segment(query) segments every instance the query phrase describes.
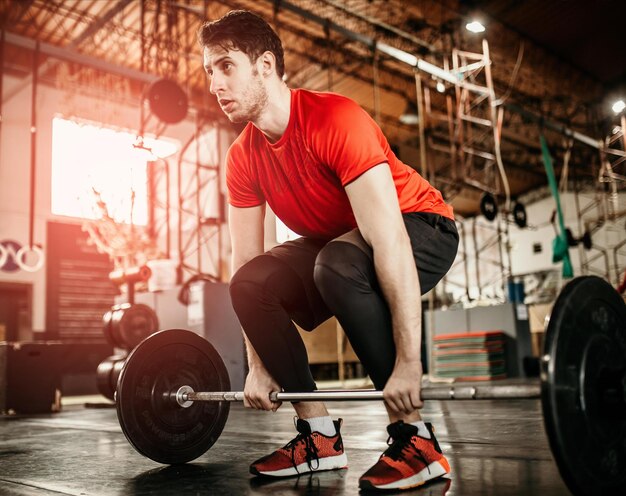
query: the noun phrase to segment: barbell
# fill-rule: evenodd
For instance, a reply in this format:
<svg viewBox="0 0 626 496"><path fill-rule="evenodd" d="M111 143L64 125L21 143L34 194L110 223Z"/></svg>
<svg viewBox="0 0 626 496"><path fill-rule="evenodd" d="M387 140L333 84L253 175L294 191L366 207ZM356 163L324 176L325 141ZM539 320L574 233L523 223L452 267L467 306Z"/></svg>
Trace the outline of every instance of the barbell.
<svg viewBox="0 0 626 496"><path fill-rule="evenodd" d="M574 279L565 286L557 298L546 329L540 381L530 384L428 387L422 389L422 400L521 399L541 398L545 428L551 449L563 479L574 495L607 494L626 494L626 306L620 295L605 281L593 275ZM217 440L226 423L230 402L243 400L243 392L230 392L230 383L225 365L213 346L197 334L181 329L159 331L145 339L130 353L119 375L116 393L116 409L121 428L131 445L141 454L159 463L170 464L186 463L204 454ZM372 390L348 391L319 391L307 393L279 392L270 394L271 400L286 401L382 400L382 392Z"/></svg>

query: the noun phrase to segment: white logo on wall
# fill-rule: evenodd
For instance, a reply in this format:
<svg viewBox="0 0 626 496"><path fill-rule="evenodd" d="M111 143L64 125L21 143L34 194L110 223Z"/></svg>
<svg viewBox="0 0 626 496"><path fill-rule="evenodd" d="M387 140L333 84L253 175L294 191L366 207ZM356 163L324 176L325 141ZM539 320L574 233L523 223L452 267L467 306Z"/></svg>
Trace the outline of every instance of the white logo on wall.
<svg viewBox="0 0 626 496"><path fill-rule="evenodd" d="M12 240L2 240L0 243L0 270L7 272L15 272L19 270L23 270L29 272L36 272L43 266L44 260L43 252L42 248L36 245L30 248L22 245L16 241Z"/></svg>

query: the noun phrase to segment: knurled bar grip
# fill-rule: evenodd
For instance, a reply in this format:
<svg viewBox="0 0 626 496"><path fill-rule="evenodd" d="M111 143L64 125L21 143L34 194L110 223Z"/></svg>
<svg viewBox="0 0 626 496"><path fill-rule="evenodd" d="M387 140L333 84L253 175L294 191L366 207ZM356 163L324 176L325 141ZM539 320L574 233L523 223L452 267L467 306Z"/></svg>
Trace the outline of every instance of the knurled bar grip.
<svg viewBox="0 0 626 496"><path fill-rule="evenodd" d="M491 399L526 399L541 398L541 388L540 384L522 384L516 385L463 386L433 387L421 389L421 400L454 400ZM275 401L343 401L366 400L383 400L383 392L375 390L339 390L333 391L298 392L294 393L283 392L271 393L270 400ZM194 392L189 389L181 390L188 387L184 385L177 394L178 401L244 401L244 392Z"/></svg>

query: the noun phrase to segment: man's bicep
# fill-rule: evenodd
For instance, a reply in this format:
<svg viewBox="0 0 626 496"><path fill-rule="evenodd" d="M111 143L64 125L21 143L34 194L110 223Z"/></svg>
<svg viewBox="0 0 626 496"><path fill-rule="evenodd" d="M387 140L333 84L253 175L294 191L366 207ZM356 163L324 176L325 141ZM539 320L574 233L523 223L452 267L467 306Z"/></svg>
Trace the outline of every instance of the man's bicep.
<svg viewBox="0 0 626 496"><path fill-rule="evenodd" d="M372 246L376 241L380 241L393 239L397 230L403 227L403 223L396 190L388 164L382 163L368 170L345 187L346 191L360 231L367 242Z"/></svg>
<svg viewBox="0 0 626 496"><path fill-rule="evenodd" d="M264 226L265 204L252 207L240 208L229 205L229 225L232 247L232 253L233 273L241 266L253 258L263 253L264 249Z"/></svg>

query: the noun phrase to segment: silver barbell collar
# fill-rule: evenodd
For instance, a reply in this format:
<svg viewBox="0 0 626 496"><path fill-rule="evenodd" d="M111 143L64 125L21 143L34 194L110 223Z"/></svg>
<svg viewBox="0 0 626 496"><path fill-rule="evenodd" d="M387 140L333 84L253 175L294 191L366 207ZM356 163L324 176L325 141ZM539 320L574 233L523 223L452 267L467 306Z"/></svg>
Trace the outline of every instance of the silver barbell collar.
<svg viewBox="0 0 626 496"><path fill-rule="evenodd" d="M183 408L187 408L193 405L193 401L189 400L188 397L189 394L194 393L194 389L189 386L184 385L180 387L176 393L175 397L178 404Z"/></svg>

